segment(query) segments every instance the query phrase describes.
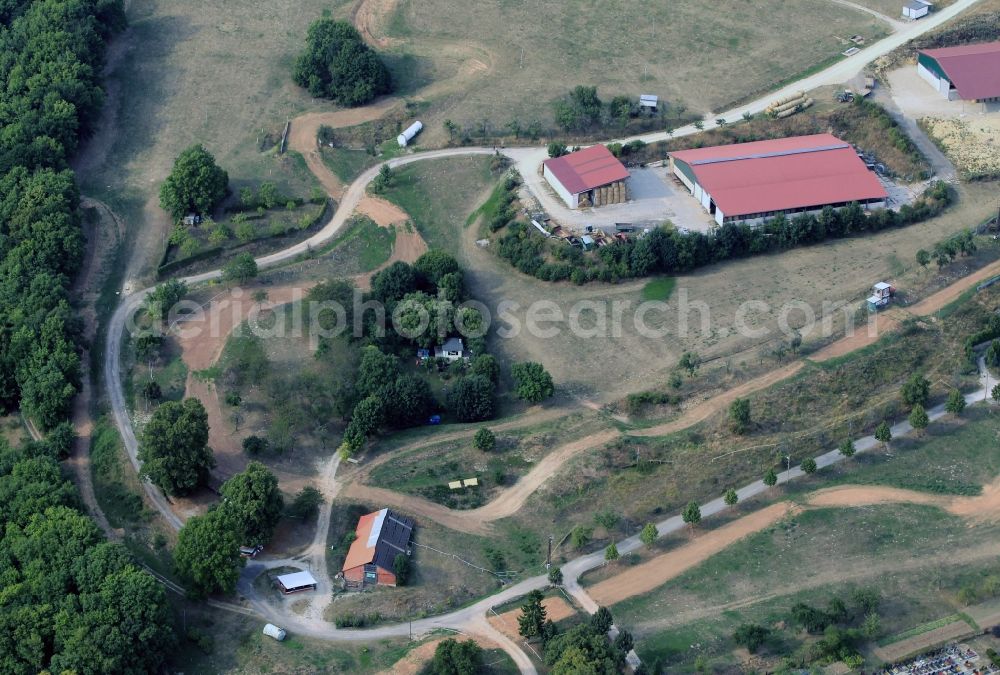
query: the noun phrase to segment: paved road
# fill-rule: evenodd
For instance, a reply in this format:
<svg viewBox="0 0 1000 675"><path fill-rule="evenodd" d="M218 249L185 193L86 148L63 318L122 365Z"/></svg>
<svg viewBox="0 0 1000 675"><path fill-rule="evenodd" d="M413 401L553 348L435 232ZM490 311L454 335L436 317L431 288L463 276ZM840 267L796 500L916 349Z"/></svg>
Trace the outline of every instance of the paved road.
<svg viewBox="0 0 1000 675"><path fill-rule="evenodd" d="M339 630L320 620L305 621L289 612L277 620L293 630L304 634L331 639L357 640L425 633L439 628L458 629L473 627L504 644L522 672L534 673L534 667L521 650L490 627L483 616L490 608L548 584L545 575L525 580L471 606L438 617L364 630ZM904 29L821 71L732 110L706 116L704 128L716 127L715 118L738 119L744 112L759 113L772 101L795 92L847 81L868 64L911 39L940 25L981 0L960 0L954 4ZM125 297L110 320L105 348L105 380L114 420L121 434L131 462L138 472L139 468L137 439L125 406L121 377L120 351L127 320L140 307L150 288ZM329 222L308 240L257 260L260 268L274 266L293 259L327 243L342 230L380 167L376 166L363 173L347 190ZM567 589L590 611L594 604L576 581L580 574L604 563L603 554L599 552L570 561L563 569ZM390 160L388 164L395 168L415 162L450 157L494 154L493 148L450 148ZM538 163L546 156L543 148L509 148L501 151L513 160L526 180L536 175ZM145 488L152 502L171 526L178 530L182 524L158 489L147 483ZM658 523L661 536L679 530L683 525L679 515ZM762 493L766 487L759 481L738 490L741 500ZM185 277L188 285L221 278L221 270ZM727 507L719 498L702 506L703 517L710 517ZM815 459L822 468L842 459L836 450ZM641 545L636 536L620 542L619 551L626 554ZM668 139L665 131L633 137L649 143ZM801 468L795 467L779 475L779 481L784 482L802 475ZM690 125L673 131L673 137L698 133L698 129ZM876 445L871 437L858 441L858 451L868 451ZM909 424L903 423L895 426L893 433L905 433ZM944 413L937 408L928 412L933 421ZM982 390L966 398L979 401L985 396ZM273 614L272 609L261 606L257 610L266 616ZM328 479L335 480L335 467ZM987 375L986 396L990 381Z"/></svg>

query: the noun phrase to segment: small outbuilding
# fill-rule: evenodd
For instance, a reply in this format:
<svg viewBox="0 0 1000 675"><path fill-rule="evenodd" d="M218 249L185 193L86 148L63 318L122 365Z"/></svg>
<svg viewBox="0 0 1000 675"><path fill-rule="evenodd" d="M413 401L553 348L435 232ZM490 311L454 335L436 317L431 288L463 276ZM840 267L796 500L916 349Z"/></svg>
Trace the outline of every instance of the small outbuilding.
<svg viewBox="0 0 1000 675"><path fill-rule="evenodd" d="M929 3L924 2L921 0L910 0L903 5L902 12L903 18L914 20L925 17L929 12L930 8Z"/></svg>
<svg viewBox="0 0 1000 675"><path fill-rule="evenodd" d="M644 94L639 96L639 107L645 109L651 109L652 111L656 111L658 106L658 96L649 94Z"/></svg>
<svg viewBox="0 0 1000 675"><path fill-rule="evenodd" d="M446 340L443 345L436 347L434 352L435 358L442 358L451 361L455 361L465 357L464 345L461 338L451 337Z"/></svg>
<svg viewBox="0 0 1000 675"><path fill-rule="evenodd" d="M630 174L618 159L603 145L599 144L564 156L546 160L543 164L543 175L547 182L570 208L578 208L582 206L600 206L625 202L629 198L626 182Z"/></svg>
<svg viewBox="0 0 1000 675"><path fill-rule="evenodd" d="M318 584L309 571L301 571L299 572L281 575L276 578L276 582L280 590L286 595L303 591L316 590Z"/></svg>
<svg viewBox="0 0 1000 675"><path fill-rule="evenodd" d="M361 517L356 528L356 537L349 550L343 566L343 574L346 581L356 586L371 585L396 586L394 564L397 554L410 555L410 542L414 525L413 521L385 508Z"/></svg>

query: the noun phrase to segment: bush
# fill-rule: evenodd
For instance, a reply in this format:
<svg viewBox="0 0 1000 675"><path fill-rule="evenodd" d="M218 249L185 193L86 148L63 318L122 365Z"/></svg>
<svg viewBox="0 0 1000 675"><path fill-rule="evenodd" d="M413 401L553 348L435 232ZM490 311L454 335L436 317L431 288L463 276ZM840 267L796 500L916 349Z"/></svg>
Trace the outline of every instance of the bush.
<svg viewBox="0 0 1000 675"><path fill-rule="evenodd" d="M476 449L486 452L490 452L494 450L496 445L496 438L494 434L490 429L483 427L478 430L475 435L473 440L473 444Z"/></svg>
<svg viewBox="0 0 1000 675"><path fill-rule="evenodd" d="M460 422L473 422L491 419L495 413L494 385L484 377L477 375L470 375L460 379L453 388L448 397L449 408Z"/></svg>
<svg viewBox="0 0 1000 675"><path fill-rule="evenodd" d="M287 510L288 516L304 520L310 520L318 514L319 508L323 501L322 495L315 487L308 486L299 491Z"/></svg>
<svg viewBox="0 0 1000 675"><path fill-rule="evenodd" d="M269 448L269 443L267 439L256 435L252 435L243 439L242 444L243 451L251 455L259 455L268 452Z"/></svg>
<svg viewBox="0 0 1000 675"><path fill-rule="evenodd" d="M767 627L757 624L741 624L733 634L733 639L735 643L746 648L752 654L756 653L766 640L770 632Z"/></svg>
<svg viewBox="0 0 1000 675"><path fill-rule="evenodd" d="M511 369L511 373L516 382L515 392L517 397L530 403L538 403L547 398L552 396L554 392L554 386L551 376L540 363L529 362L514 364Z"/></svg>

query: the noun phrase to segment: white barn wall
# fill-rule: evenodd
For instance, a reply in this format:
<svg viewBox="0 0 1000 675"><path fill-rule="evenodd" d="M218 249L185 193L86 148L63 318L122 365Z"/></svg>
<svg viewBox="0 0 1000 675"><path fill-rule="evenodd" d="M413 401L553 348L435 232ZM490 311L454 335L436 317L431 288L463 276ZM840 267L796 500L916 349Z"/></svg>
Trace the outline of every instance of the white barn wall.
<svg viewBox="0 0 1000 675"><path fill-rule="evenodd" d="M578 208L578 195L569 192L561 183L558 179L549 169L548 165L543 165L543 176L550 185L569 207L573 209Z"/></svg>

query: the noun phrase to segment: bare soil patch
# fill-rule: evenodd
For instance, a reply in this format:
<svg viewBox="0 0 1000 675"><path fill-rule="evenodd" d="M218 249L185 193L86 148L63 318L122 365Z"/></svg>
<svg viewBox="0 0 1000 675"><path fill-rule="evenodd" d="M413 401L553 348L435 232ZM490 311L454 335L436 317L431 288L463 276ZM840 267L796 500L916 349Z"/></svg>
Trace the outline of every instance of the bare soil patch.
<svg viewBox="0 0 1000 675"><path fill-rule="evenodd" d="M877 657L887 663L893 663L932 647L960 638L973 632L970 626L964 621L959 620L941 627L892 644L885 647L875 647L874 651Z"/></svg>
<svg viewBox="0 0 1000 675"><path fill-rule="evenodd" d="M522 639L518 632L518 618L522 612L519 607L500 614L489 613L488 618L489 623L502 633L516 642ZM564 619L574 616L577 612L562 596L550 596L543 599L542 604L546 611L546 618L554 622L558 622Z"/></svg>

